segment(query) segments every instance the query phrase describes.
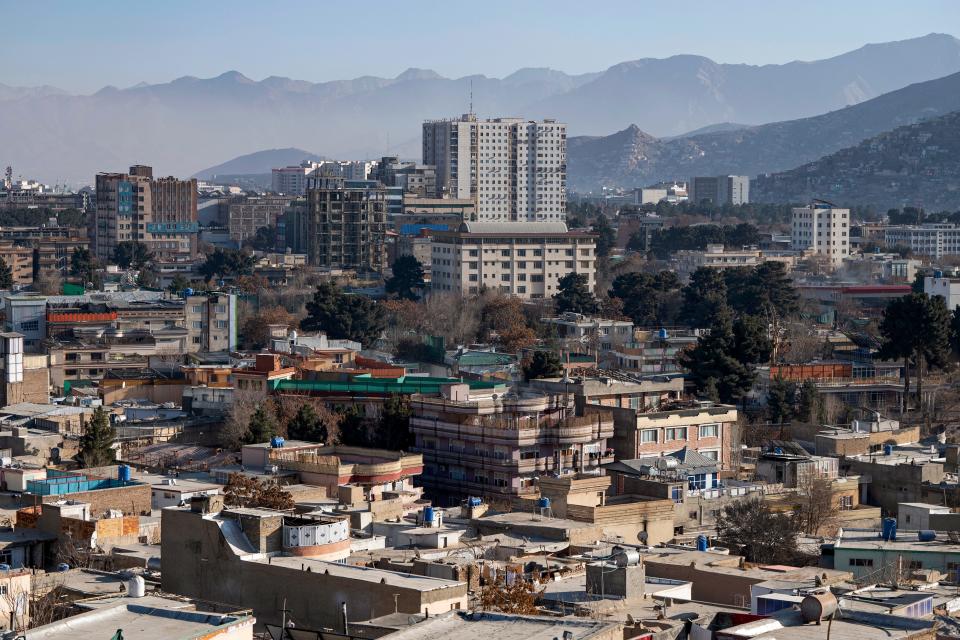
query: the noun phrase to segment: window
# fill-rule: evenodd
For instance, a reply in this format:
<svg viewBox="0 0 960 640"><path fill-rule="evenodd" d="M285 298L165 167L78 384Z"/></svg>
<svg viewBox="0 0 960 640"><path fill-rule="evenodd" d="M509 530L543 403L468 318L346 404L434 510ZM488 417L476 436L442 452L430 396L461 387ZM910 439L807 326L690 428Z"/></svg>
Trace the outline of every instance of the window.
<svg viewBox="0 0 960 640"><path fill-rule="evenodd" d="M194 321L193 320L192 325L194 329L201 329L203 325L202 321Z"/></svg>
<svg viewBox="0 0 960 640"><path fill-rule="evenodd" d="M923 565L922 561L917 560L913 560L909 562L909 567L907 567L911 570L919 570L923 569Z"/></svg>
<svg viewBox="0 0 960 640"><path fill-rule="evenodd" d="M873 567L873 558L849 558L849 566L854 567Z"/></svg>
<svg viewBox="0 0 960 640"><path fill-rule="evenodd" d="M34 321L20 322L20 330L27 331L34 331L39 330L39 320L32 320Z"/></svg>
<svg viewBox="0 0 960 640"><path fill-rule="evenodd" d="M676 427L674 428L667 428L665 431L665 441L676 440L687 440L687 427Z"/></svg>
<svg viewBox="0 0 960 640"><path fill-rule="evenodd" d="M716 461L718 459L718 451L714 450L707 450L698 452L706 458Z"/></svg>
<svg viewBox="0 0 960 640"><path fill-rule="evenodd" d="M710 424L708 425L701 425L699 428L699 438L715 438L719 436L719 424Z"/></svg>
<svg viewBox="0 0 960 640"><path fill-rule="evenodd" d="M198 314L203 312L203 306L201 305L193 305L192 308L192 312Z"/></svg>
<svg viewBox="0 0 960 640"><path fill-rule="evenodd" d="M658 429L645 429L641 431L641 443L658 443Z"/></svg>

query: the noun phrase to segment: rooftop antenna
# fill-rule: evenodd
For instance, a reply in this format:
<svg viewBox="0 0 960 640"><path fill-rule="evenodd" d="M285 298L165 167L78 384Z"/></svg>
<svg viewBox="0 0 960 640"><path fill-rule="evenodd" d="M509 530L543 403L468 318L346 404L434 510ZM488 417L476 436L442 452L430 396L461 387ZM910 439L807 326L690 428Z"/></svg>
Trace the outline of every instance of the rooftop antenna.
<svg viewBox="0 0 960 640"><path fill-rule="evenodd" d="M472 115L474 114L473 105L473 82L472 77L469 82L470 91L469 92L469 114Z"/></svg>

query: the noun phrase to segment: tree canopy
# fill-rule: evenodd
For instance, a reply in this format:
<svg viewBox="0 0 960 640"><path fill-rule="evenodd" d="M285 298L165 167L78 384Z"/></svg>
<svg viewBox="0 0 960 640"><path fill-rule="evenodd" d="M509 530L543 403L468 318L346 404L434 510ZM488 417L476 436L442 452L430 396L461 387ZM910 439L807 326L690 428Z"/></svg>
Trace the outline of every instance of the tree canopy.
<svg viewBox="0 0 960 640"><path fill-rule="evenodd" d="M599 213L596 217L592 226L592 232L598 235L596 242L596 253L597 257L602 258L609 256L616 244L616 232L610 224L608 219L603 213Z"/></svg>
<svg viewBox="0 0 960 640"><path fill-rule="evenodd" d="M115 459L115 451L112 446L116 438L116 431L110 422L106 411L101 407L97 407L94 412L89 422L85 425L84 432L80 439L78 459L83 467L99 467L108 465L113 463Z"/></svg>
<svg viewBox="0 0 960 640"><path fill-rule="evenodd" d="M326 281L317 286L313 299L306 304L308 316L301 321L301 327L307 331L324 331L331 339L347 339L359 342L364 346L368 346L380 338L387 324L387 317L382 307L369 298L359 295L346 294L334 282Z"/></svg>
<svg viewBox="0 0 960 640"><path fill-rule="evenodd" d="M797 554L797 536L800 532L800 522L792 514L774 513L762 498L754 497L736 501L725 506L720 512L717 518L717 532L721 544L738 550L750 562L765 564L792 564Z"/></svg>
<svg viewBox="0 0 960 640"><path fill-rule="evenodd" d="M4 260L0 257L0 289L7 290L11 289L13 286L13 277L12 270Z"/></svg>
<svg viewBox="0 0 960 640"><path fill-rule="evenodd" d="M399 256L392 265L392 277L385 282L385 289L387 293L396 295L400 299L417 301L420 297L420 292L425 287L424 280L424 271L422 265L413 255Z"/></svg>
<svg viewBox="0 0 960 640"><path fill-rule="evenodd" d="M253 274L254 257L238 250L217 247L197 269L207 283L216 276L223 278L229 278Z"/></svg>
<svg viewBox="0 0 960 640"><path fill-rule="evenodd" d="M668 326L672 324L680 303L679 289L681 285L676 274L671 271L662 271L654 275L638 272L633 272L619 275L613 281L609 294L610 298L618 298L623 301L623 312L638 326Z"/></svg>
<svg viewBox="0 0 960 640"><path fill-rule="evenodd" d="M89 249L82 247L76 247L71 255L70 272L71 276L79 278L85 283L93 281L96 267L96 261Z"/></svg>
<svg viewBox="0 0 960 640"><path fill-rule="evenodd" d="M532 353L522 364L522 368L524 379L528 381L535 379L557 377L563 375L563 368L562 363L558 354L552 351L538 350Z"/></svg>
<svg viewBox="0 0 960 640"><path fill-rule="evenodd" d="M114 249L114 261L123 269L132 268L139 269L152 259L153 255L148 249L146 245L135 241L119 242Z"/></svg>
<svg viewBox="0 0 960 640"><path fill-rule="evenodd" d="M599 305L588 286L588 278L587 274L568 273L558 281L558 293L553 296L556 313L573 312L584 314L592 314L597 312Z"/></svg>

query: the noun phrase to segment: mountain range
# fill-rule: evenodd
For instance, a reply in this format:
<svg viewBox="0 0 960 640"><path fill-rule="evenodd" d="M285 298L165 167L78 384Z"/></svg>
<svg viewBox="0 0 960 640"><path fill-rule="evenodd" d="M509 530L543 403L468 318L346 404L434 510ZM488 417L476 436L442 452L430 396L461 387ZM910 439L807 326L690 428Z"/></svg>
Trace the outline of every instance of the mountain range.
<svg viewBox="0 0 960 640"><path fill-rule="evenodd" d="M930 80L960 71L960 41L948 35L932 34L911 40L869 45L828 59L775 65L720 64L704 57L688 55L624 62L599 72L574 75L551 69L522 69L501 79L480 75L451 79L425 69L410 69L394 78L367 77L318 83L273 76L257 82L234 71L206 79L187 76L163 84L141 84L127 88L106 87L91 95L70 95L52 88L0 87L0 164L12 164L17 174L48 181L91 182L96 171L121 170L133 163L152 164L157 174L190 175L228 158L258 150L286 147L312 148L327 156L348 159L374 158L388 154L417 158L420 146L420 123L425 119L455 116L468 110L472 90L474 111L483 116L553 117L568 123L568 135L600 135L636 123L651 135L674 136L722 122L761 124L807 117L857 104L918 81Z"/></svg>
<svg viewBox="0 0 960 640"><path fill-rule="evenodd" d="M298 148L285 148L283 149L270 149L243 155L212 167L200 171L191 176L203 180L210 180L217 176L232 175L247 175L269 173L272 168L299 164L304 160L315 161L323 160L326 158Z"/></svg>
<svg viewBox="0 0 960 640"><path fill-rule="evenodd" d="M751 186L751 199L760 202L805 202L812 198L825 199L840 205L873 205L882 211L892 207L916 206L932 212L960 209L960 111L900 127L870 138L858 144L788 171L758 177Z"/></svg>
<svg viewBox="0 0 960 640"><path fill-rule="evenodd" d="M634 125L610 135L601 137L572 137L568 139L568 184L572 190L591 190L603 186L637 187L663 180L686 179L695 175L718 175L729 174L753 176L790 169L859 143L868 138L901 126L960 110L960 72L945 77L911 85L855 105L813 117L730 130L704 133L668 139L655 138Z"/></svg>

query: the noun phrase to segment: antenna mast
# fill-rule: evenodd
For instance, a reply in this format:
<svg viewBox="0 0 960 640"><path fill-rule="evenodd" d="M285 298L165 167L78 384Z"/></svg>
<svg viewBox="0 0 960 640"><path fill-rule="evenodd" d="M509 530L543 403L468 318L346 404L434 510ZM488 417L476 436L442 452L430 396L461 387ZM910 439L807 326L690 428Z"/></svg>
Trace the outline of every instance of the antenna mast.
<svg viewBox="0 0 960 640"><path fill-rule="evenodd" d="M472 77L469 82L470 89L469 94L469 114L473 115L474 112L473 107L473 82Z"/></svg>

